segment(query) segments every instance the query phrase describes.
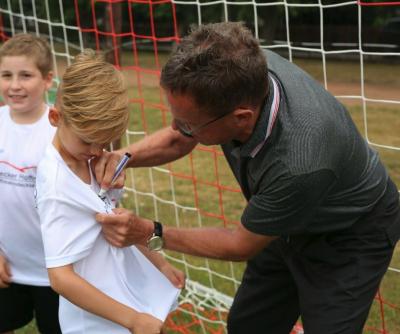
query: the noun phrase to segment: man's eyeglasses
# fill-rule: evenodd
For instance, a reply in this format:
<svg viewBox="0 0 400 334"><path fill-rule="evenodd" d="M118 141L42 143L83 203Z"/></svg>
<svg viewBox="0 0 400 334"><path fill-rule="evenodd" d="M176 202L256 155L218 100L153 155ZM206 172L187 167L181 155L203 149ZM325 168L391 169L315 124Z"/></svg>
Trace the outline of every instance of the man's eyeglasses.
<svg viewBox="0 0 400 334"><path fill-rule="evenodd" d="M188 123L179 121L180 120L176 119L173 120L178 131L185 136L189 137L193 137L193 134L201 129L202 129L219 120L231 113L232 111L229 112L221 115L205 123L195 127L196 128L192 128Z"/></svg>

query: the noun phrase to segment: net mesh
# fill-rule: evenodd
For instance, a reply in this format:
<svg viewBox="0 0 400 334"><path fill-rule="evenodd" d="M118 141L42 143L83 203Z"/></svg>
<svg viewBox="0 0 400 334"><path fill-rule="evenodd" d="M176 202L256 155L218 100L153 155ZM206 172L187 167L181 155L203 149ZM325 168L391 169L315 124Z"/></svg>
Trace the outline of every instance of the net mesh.
<svg viewBox="0 0 400 334"><path fill-rule="evenodd" d="M297 1L253 1L90 0L0 0L0 37L4 40L19 32L28 32L49 37L56 66L54 87L48 98L53 101L58 79L76 54L86 47L102 50L110 61L124 73L129 87L131 115L130 125L121 145L131 144L169 124L171 120L163 93L158 86L160 70L173 44L189 31L190 25L222 21L244 21L254 32L263 48L272 49L305 69L346 105L369 143L378 150L396 184L400 187L400 170L399 161L400 139L398 132L400 125L400 70L398 65L400 58L400 2L368 1L325 1L319 0ZM198 146L190 155L176 162L158 167L129 170L123 205L133 210L139 215L174 226L233 226L239 222L245 201L218 147ZM179 307L166 321L171 333L225 333L227 314L244 268L244 264L207 260L167 251L167 258L186 273L188 279L186 288L182 294ZM400 333L400 318L399 255L396 250L390 269L386 275L372 307L364 333ZM301 325L297 325L292 333L303 333Z"/></svg>

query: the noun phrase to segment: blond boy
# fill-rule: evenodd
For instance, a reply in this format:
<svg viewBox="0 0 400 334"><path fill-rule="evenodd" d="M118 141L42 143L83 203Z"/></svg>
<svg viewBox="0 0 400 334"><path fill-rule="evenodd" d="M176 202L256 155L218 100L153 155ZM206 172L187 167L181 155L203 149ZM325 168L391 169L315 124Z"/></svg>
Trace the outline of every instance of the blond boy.
<svg viewBox="0 0 400 334"><path fill-rule="evenodd" d="M38 168L37 189L37 200L45 251L46 262L52 287L60 294L60 320L62 331L66 333L115 333L159 333L164 320L175 303L180 290L173 286L183 286L184 275L174 268L157 253L134 247L119 249L108 244L101 233L101 227L95 222L95 213L112 211L120 195L120 191L110 191L104 200L97 195L100 189L92 174L91 167L92 160L101 156L105 147L111 142L121 137L128 125L128 98L122 75L90 49L77 57L76 62L67 69L58 92L55 108L50 111L49 117L51 124L58 128L55 136Z"/></svg>
<svg viewBox="0 0 400 334"><path fill-rule="evenodd" d="M4 43L0 50L0 88L5 106L0 108L0 333L9 333L29 323L35 315L37 325L41 333L60 333L58 321L58 295L50 288L45 263L38 215L35 208L34 189L36 174L36 167L46 147L53 137L55 130L48 121L49 109L44 100L44 94L52 86L53 68L52 54L47 42L40 38L26 34L19 34Z"/></svg>

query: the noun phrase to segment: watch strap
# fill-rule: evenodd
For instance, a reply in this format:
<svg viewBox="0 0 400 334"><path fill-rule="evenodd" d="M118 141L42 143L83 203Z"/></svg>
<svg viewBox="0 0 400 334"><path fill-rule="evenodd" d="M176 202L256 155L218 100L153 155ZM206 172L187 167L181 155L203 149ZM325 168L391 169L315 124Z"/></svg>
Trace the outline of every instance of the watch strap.
<svg viewBox="0 0 400 334"><path fill-rule="evenodd" d="M147 244L148 249L152 251L158 251L162 250L163 246L163 240L162 236L163 232L161 223L157 221L153 221L154 225L154 229L151 237L148 239Z"/></svg>
<svg viewBox="0 0 400 334"><path fill-rule="evenodd" d="M162 226L162 224L161 223L157 221L153 221L154 225L154 229L153 236L157 236L162 238L163 231Z"/></svg>

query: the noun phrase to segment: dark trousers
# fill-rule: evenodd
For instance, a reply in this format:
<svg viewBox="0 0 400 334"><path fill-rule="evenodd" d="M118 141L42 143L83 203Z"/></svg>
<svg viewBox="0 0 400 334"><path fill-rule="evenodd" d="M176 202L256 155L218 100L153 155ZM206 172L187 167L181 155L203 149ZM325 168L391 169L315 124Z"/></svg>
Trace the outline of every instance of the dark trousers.
<svg viewBox="0 0 400 334"><path fill-rule="evenodd" d="M397 190L390 180L385 196L375 206L373 210L359 219L351 228L337 232L317 235L304 235L276 239L265 250L249 261L228 318L228 334L256 333L261 334L288 334L297 320L301 315L305 334L361 334L379 284L389 265L397 241L400 235L400 212Z"/></svg>
<svg viewBox="0 0 400 334"><path fill-rule="evenodd" d="M22 327L26 325L35 317L37 326L41 334L60 334L61 331L58 319L58 314L59 296L49 286L36 286L24 285L12 283L9 287L0 289L0 333L11 331Z"/></svg>

